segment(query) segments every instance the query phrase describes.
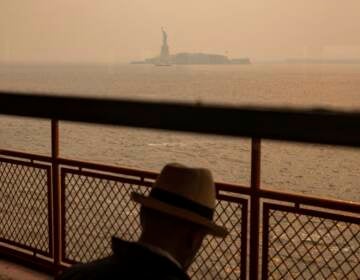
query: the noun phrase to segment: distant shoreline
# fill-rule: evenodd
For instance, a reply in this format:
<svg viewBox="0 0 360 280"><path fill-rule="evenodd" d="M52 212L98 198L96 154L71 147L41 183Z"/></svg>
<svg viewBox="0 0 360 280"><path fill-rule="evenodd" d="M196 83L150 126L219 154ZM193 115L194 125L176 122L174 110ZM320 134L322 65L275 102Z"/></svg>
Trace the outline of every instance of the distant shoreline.
<svg viewBox="0 0 360 280"><path fill-rule="evenodd" d="M360 59L287 59L286 58L285 63L298 63L317 64L360 64Z"/></svg>
<svg viewBox="0 0 360 280"><path fill-rule="evenodd" d="M251 63L250 59L246 57L244 58L229 58L224 55L215 54L199 53L177 53L168 57L167 62L168 64L177 65L237 65L242 64L246 65ZM130 64L151 64L155 65L163 63L161 56L155 56L157 57L147 58L145 60L135 61L131 61Z"/></svg>
<svg viewBox="0 0 360 280"><path fill-rule="evenodd" d="M52 67L59 68L74 68L103 67L116 67L123 66L131 64L134 65L138 64L145 65L149 65L154 64L149 62L141 61L131 61L130 63L125 61L117 62L100 62L96 63L92 62L83 62L79 63L71 62L18 62L0 61L0 68L13 68L11 67L19 68L17 67L25 68L29 67L34 68ZM173 65L190 65L246 65L269 64L279 65L284 64L332 64L355 65L360 64L360 59L343 59L345 60L331 59L324 60L318 59L300 59L266 60L257 60L255 59L250 61L250 63L186 63L173 63Z"/></svg>

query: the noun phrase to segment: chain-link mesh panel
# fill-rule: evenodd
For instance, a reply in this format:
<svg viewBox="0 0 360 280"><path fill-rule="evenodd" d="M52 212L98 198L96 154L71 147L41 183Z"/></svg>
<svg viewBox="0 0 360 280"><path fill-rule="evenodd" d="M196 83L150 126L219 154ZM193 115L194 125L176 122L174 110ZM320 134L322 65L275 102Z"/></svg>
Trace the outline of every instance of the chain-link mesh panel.
<svg viewBox="0 0 360 280"><path fill-rule="evenodd" d="M130 199L130 194L134 191L145 194L149 191L149 188L135 184L124 183L117 181L70 173L66 173L65 178L65 250L67 259L79 262L87 262L107 256L111 254L111 237L115 235L125 240L133 241L139 239L140 229L140 225L138 217L139 206Z"/></svg>
<svg viewBox="0 0 360 280"><path fill-rule="evenodd" d="M50 168L34 164L28 164L10 160L0 159L0 237L3 241L42 253L46 255L50 254L49 241L48 206L49 176Z"/></svg>
<svg viewBox="0 0 360 280"><path fill-rule="evenodd" d="M341 217L326 213L321 215L316 214L320 212L298 210L298 213L289 208L289 212L285 209L268 209L268 225L268 275L269 279L360 279L360 218L354 218L350 221L343 221Z"/></svg>
<svg viewBox="0 0 360 280"><path fill-rule="evenodd" d="M217 201L216 210L214 218L217 223L226 227L229 231L229 235L224 239L207 236L203 243L203 245L198 254L195 261L189 271L190 275L192 275L192 279L240 279L241 241L242 204L221 200L222 201Z"/></svg>
<svg viewBox="0 0 360 280"><path fill-rule="evenodd" d="M125 240L137 240L141 231L138 217L139 211L139 206L130 200L130 193L134 191L145 194L149 192L149 188L140 185L140 181L136 184L123 183L117 180L98 178L94 175L84 175L67 171L64 175L65 193L65 236L66 246L65 251L67 260L82 262L88 262L111 254L111 236L116 235ZM190 271L194 279L239 279L240 271L241 227L242 204L225 201L218 201L216 211L215 219L230 230L230 234L224 239L206 238L200 251Z"/></svg>

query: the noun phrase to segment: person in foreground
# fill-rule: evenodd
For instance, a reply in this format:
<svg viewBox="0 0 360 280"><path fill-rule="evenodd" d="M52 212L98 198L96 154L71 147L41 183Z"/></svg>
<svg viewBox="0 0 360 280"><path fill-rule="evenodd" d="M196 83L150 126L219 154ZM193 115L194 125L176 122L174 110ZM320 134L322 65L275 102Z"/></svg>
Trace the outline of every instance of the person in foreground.
<svg viewBox="0 0 360 280"><path fill-rule="evenodd" d="M199 249L206 234L222 237L227 236L227 230L213 222L213 217L215 206L215 186L210 171L203 168L192 168L174 163L164 166L148 197L137 193L132 193L132 199L141 205L140 212L140 219L142 230L141 236L138 242L129 242L113 237L112 242L113 254L109 257L86 264L74 266L63 273L59 279L65 280L86 279L170 279L190 279L186 272Z"/></svg>

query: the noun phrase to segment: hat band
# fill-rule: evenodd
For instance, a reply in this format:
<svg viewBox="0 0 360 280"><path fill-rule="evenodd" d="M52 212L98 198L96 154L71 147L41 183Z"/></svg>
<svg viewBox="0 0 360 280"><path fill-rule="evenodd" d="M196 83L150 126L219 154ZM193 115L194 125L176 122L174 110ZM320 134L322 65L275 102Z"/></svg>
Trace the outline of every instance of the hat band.
<svg viewBox="0 0 360 280"><path fill-rule="evenodd" d="M187 210L191 211L201 216L210 220L212 220L214 212L214 209L209 208L193 201L189 200L182 196L163 190L159 188L153 188L150 194L150 196L159 200L165 203Z"/></svg>

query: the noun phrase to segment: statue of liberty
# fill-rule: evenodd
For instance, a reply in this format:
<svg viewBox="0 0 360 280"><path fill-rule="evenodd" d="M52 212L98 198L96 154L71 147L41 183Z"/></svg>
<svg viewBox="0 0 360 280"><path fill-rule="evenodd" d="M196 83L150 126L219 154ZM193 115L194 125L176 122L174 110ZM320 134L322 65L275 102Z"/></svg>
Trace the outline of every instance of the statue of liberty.
<svg viewBox="0 0 360 280"><path fill-rule="evenodd" d="M170 58L169 47L167 42L168 36L166 32L163 27L161 28L162 32L162 38L163 40L160 55L159 60L159 64L157 65L165 66L169 66L170 64Z"/></svg>
<svg viewBox="0 0 360 280"><path fill-rule="evenodd" d="M160 29L162 29L163 41L163 46L166 45L167 47L167 38L168 36L163 27Z"/></svg>

